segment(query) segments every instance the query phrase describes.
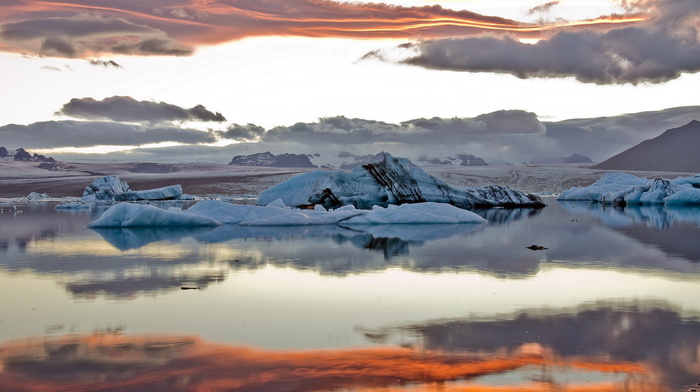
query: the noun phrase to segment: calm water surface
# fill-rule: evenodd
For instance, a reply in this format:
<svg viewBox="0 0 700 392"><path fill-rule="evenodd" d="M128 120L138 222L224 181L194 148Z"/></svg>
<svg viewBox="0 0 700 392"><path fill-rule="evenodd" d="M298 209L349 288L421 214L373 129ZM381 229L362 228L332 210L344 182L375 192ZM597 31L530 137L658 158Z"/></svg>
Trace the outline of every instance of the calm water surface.
<svg viewBox="0 0 700 392"><path fill-rule="evenodd" d="M582 203L560 203L550 198L543 210L491 210L480 212L490 223L481 225L395 225L356 227L255 227L106 229L92 230L84 226L104 211L60 212L51 203L0 207L0 391L332 391L684 391L700 382L700 209L654 207L617 209ZM535 244L548 248L534 251L525 247Z"/></svg>

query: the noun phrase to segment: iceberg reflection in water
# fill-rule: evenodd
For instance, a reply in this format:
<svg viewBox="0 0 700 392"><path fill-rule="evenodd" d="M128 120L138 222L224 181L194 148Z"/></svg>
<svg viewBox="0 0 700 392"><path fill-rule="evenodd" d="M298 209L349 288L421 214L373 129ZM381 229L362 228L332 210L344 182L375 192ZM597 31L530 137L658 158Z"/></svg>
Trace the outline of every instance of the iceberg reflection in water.
<svg viewBox="0 0 700 392"><path fill-rule="evenodd" d="M0 295L18 300L4 301L0 341L0 391L90 391L98 388L129 391L172 390L258 390L447 391L677 391L700 382L700 304L695 293L700 292L697 209L639 208L622 210L548 200L548 207L538 210L489 210L477 212L490 221L483 225L385 225L256 227L231 225L197 228L139 228L89 229L85 227L100 211L70 214L57 211L50 205L18 206L24 213L0 215ZM548 249L534 251L526 248L534 243Z"/></svg>

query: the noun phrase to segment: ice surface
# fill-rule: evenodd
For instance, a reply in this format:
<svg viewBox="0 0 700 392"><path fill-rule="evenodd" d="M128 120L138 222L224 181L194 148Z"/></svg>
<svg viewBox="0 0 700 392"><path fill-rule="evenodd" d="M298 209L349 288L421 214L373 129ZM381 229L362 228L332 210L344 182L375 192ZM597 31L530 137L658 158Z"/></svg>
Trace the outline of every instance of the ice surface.
<svg viewBox="0 0 700 392"><path fill-rule="evenodd" d="M172 185L164 187L149 190L131 191L124 192L117 200L127 201L148 200L166 200L179 199L183 194L181 185Z"/></svg>
<svg viewBox="0 0 700 392"><path fill-rule="evenodd" d="M181 185L172 185L155 189L135 191L130 189L126 181L115 175L109 175L96 180L85 188L82 200L86 202L107 201L127 201L150 200L169 200L192 199L192 197L187 195L183 195L183 193Z"/></svg>
<svg viewBox="0 0 700 392"><path fill-rule="evenodd" d="M485 219L470 211L457 208L449 204L426 202L427 203L409 204L404 204L399 206L391 205L385 208L376 206L367 213L353 217L347 220L342 223L348 225L357 224L440 224L463 223L486 223Z"/></svg>
<svg viewBox="0 0 700 392"><path fill-rule="evenodd" d="M179 212L166 210L150 205L124 203L120 203L110 207L101 217L96 220L89 223L88 227L100 228L101 227L138 227L161 226L215 226L221 224L213 219L206 217L185 212Z"/></svg>
<svg viewBox="0 0 700 392"><path fill-rule="evenodd" d="M221 224L235 224L243 226L296 226L340 224L344 225L391 224L444 224L467 223L483 223L487 221L474 213L447 204L431 203L406 204L401 206L375 207L371 210L359 210L351 206L330 210L293 209L288 207L239 205L212 200L206 200L199 202L185 211L164 210L153 206L126 203L122 203L112 206L98 219L90 223L88 227L178 226L201 226Z"/></svg>
<svg viewBox="0 0 700 392"><path fill-rule="evenodd" d="M481 188L460 188L449 185L442 180L430 175L420 168L411 166L408 160L394 157L386 153L383 161L357 167L350 172L338 171L316 171L299 175L261 192L258 198L258 205L266 205L278 199L282 200L285 205L294 207L320 205L326 208L335 208L346 205L352 205L360 209L368 209L378 205L430 202L445 203L468 209L472 208L504 206L511 207L541 207L545 205L538 196L516 191L504 186L489 186Z"/></svg>
<svg viewBox="0 0 700 392"><path fill-rule="evenodd" d="M257 226L320 225L339 224L412 224L427 223L431 224L444 223L482 223L486 221L476 214L447 204L431 203L406 204L399 206L391 206L384 208L376 206L371 210L359 210L350 205L335 210L303 209L294 209L287 207L278 207L276 202L264 207L258 206L231 204L219 201L207 200L199 202L190 208L187 212L219 220L221 223Z"/></svg>
<svg viewBox="0 0 700 392"><path fill-rule="evenodd" d="M678 205L695 205L700 204L700 174L693 177L681 177L674 180L670 180L659 178L652 180L622 173L607 173L594 183L586 187L573 187L562 192L558 198L560 200L581 200L621 205L673 204Z"/></svg>

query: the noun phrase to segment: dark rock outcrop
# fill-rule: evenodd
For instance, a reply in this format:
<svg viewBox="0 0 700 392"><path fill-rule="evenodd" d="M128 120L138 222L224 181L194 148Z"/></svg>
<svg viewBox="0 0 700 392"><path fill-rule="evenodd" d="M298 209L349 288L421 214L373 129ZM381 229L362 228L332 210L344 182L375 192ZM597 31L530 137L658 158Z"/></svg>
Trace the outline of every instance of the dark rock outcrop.
<svg viewBox="0 0 700 392"><path fill-rule="evenodd" d="M246 166L282 167L305 167L316 168L317 166L312 163L307 155L299 154L292 154L288 153L276 155L269 152L266 152L248 155L238 155L233 157L229 165Z"/></svg>
<svg viewBox="0 0 700 392"><path fill-rule="evenodd" d="M11 157L16 161L35 162L40 162L53 163L57 161L54 158L34 153L32 154L21 147L13 152L9 151L4 147L0 147L0 158Z"/></svg>
<svg viewBox="0 0 700 392"><path fill-rule="evenodd" d="M460 154L456 157L462 161L463 162L459 165L461 166L488 166L488 165L483 159L470 154Z"/></svg>

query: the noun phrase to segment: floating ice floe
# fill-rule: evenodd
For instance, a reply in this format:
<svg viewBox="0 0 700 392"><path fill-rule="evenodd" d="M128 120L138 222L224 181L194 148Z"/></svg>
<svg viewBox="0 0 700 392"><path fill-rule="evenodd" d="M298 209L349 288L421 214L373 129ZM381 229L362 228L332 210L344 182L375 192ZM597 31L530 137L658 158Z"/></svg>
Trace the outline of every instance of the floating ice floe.
<svg viewBox="0 0 700 392"><path fill-rule="evenodd" d="M115 175L109 175L101 178L88 185L83 194L82 200L85 202L108 201L134 201L145 200L149 201L164 200L193 200L192 196L183 194L181 185L173 185L154 189L146 190L134 191L130 189L126 181Z"/></svg>
<svg viewBox="0 0 700 392"><path fill-rule="evenodd" d="M672 180L659 178L651 180L623 173L607 173L594 183L586 187L573 187L562 192L559 196L558 200L578 200L598 202L623 206L630 205L665 204L670 205L700 205L700 174L693 177L683 177Z"/></svg>
<svg viewBox="0 0 700 392"><path fill-rule="evenodd" d="M328 209L349 205L362 209L369 209L376 205L384 205L429 202L450 204L465 209L492 207L541 207L545 205L540 197L514 190L504 186L490 186L479 188L460 188L449 185L443 181L426 173L423 169L411 166L407 159L396 158L385 152L383 161L360 166L349 172L339 171L317 171L301 174L261 192L258 198L258 205L266 205L280 198L285 205L296 207L320 205Z"/></svg>
<svg viewBox="0 0 700 392"><path fill-rule="evenodd" d="M166 226L216 226L222 224L214 219L181 211L174 211L162 209L151 205L124 203L120 203L110 207L101 217L96 220L89 223L88 227L100 228L103 227L143 227Z"/></svg>
<svg viewBox="0 0 700 392"><path fill-rule="evenodd" d="M324 209L296 209L274 205L264 206L238 205L212 200L199 202L187 210L183 211L164 210L150 205L123 203L112 206L98 219L90 223L87 227L132 227L155 226L205 226L223 224L235 224L243 226L288 226L341 224L346 225L391 224L444 224L467 223L485 223L486 220L474 213L447 204L433 203L425 203L407 204L385 208L377 207L370 210L357 210L352 205L328 211Z"/></svg>

